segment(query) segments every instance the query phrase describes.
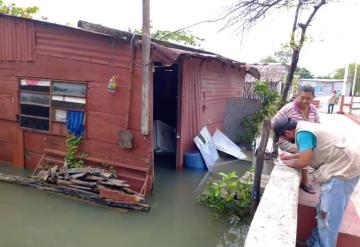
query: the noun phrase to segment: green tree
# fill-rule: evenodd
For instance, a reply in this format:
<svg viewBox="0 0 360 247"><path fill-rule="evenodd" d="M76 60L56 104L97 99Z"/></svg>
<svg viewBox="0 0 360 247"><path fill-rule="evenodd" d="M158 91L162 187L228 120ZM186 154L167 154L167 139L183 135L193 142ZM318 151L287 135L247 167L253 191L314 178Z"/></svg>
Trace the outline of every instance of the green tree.
<svg viewBox="0 0 360 247"><path fill-rule="evenodd" d="M319 75L321 76L316 76L317 79L328 79L332 77L329 75Z"/></svg>
<svg viewBox="0 0 360 247"><path fill-rule="evenodd" d="M344 79L345 69L346 68L339 68L335 70L333 77L333 79ZM350 78L354 79L355 67L355 63L353 63L348 65L348 80L350 80ZM360 75L359 76L360 71L359 70L360 64L358 64L357 67L357 79L358 79Z"/></svg>
<svg viewBox="0 0 360 247"><path fill-rule="evenodd" d="M288 65L290 64L292 55L292 51L288 44L282 44L280 49L279 50L275 52L273 56L269 56L259 62L263 63L280 63ZM313 75L307 68L303 67L297 67L295 71L295 75L300 78L306 79L310 79L314 77Z"/></svg>
<svg viewBox="0 0 360 247"><path fill-rule="evenodd" d="M275 58L280 62L280 63L288 65L290 64L292 55L292 51L289 45L290 44L281 44L281 46L280 50L274 53Z"/></svg>
<svg viewBox="0 0 360 247"><path fill-rule="evenodd" d="M291 49L288 44L281 44L281 46L279 50L275 52L272 56L269 56L264 59L260 60L261 63L281 63L287 65L289 65L291 60L292 53Z"/></svg>
<svg viewBox="0 0 360 247"><path fill-rule="evenodd" d="M296 72L295 70L295 75L298 75L300 79L310 79L314 78L313 74L307 69L304 67L297 67Z"/></svg>
<svg viewBox="0 0 360 247"><path fill-rule="evenodd" d="M5 4L3 1L4 0L0 0L0 13L2 14L6 14L15 16L28 18L32 18L34 14L38 13L39 9L37 6L26 7L26 8L16 6L16 4L14 3Z"/></svg>
<svg viewBox="0 0 360 247"><path fill-rule="evenodd" d="M151 32L151 38L156 39L162 41L174 42L179 44L192 46L193 47L201 47L201 43L205 40L201 38L194 35L190 32L189 31L181 30L173 32L165 30L157 30ZM129 29L129 32L142 35L142 31L137 29L133 30Z"/></svg>
<svg viewBox="0 0 360 247"><path fill-rule="evenodd" d="M345 69L343 68L339 68L335 70L333 77L333 79L344 79Z"/></svg>
<svg viewBox="0 0 360 247"><path fill-rule="evenodd" d="M278 63L279 61L275 58L272 56L268 56L265 58L260 60L260 63Z"/></svg>
<svg viewBox="0 0 360 247"><path fill-rule="evenodd" d="M239 25L240 22L243 28L249 28L265 18L270 11L282 9L289 11L294 8L294 16L292 21L289 21L289 25L292 25L290 36L289 46L292 52L290 65L284 88L282 94L282 100L284 104L286 102L288 93L295 74L300 55L301 50L305 41L307 29L308 29L319 9L332 0L255 0L236 0L235 4L229 8L227 19L228 19L227 26Z"/></svg>
<svg viewBox="0 0 360 247"><path fill-rule="evenodd" d="M173 41L181 43L185 45L189 45L195 47L200 47L202 42L205 40L192 34L188 31L180 30L182 31L174 32L157 30L157 31L152 32L151 36L155 39L161 40L164 41Z"/></svg>
<svg viewBox="0 0 360 247"><path fill-rule="evenodd" d="M360 93L360 64L357 64L357 71L355 83L355 94L356 92ZM349 65L348 69L348 73L347 80L352 82L354 81L355 67L355 63L353 63ZM345 68L338 68L337 70L336 68L334 75L333 74L333 79L337 79L342 80L344 79L345 72Z"/></svg>

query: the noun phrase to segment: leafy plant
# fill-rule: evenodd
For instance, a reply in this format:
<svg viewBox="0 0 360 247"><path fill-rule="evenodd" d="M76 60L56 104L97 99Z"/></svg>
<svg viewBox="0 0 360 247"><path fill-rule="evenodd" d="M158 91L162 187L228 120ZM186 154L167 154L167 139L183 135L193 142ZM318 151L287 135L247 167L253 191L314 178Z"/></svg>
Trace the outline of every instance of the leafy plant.
<svg viewBox="0 0 360 247"><path fill-rule="evenodd" d="M251 205L252 191L252 184L251 180L253 176L248 176L248 178L244 180L239 179L239 178L234 171L228 174L222 173L219 174L222 178L218 180L210 180L207 188L202 194L198 196L197 201L199 204L204 205L208 207L213 210L215 217L226 216L234 223L239 221L241 217L249 215L250 211L249 210Z"/></svg>
<svg viewBox="0 0 360 247"><path fill-rule="evenodd" d="M268 117L272 117L276 113L280 106L281 99L279 94L271 89L267 81L261 81L259 80L254 83L252 90L261 103L259 111L249 116L242 118L241 123L244 128L244 133L238 136L238 138L241 143L245 144L251 148L255 139L258 135L260 131L260 127L263 120Z"/></svg>
<svg viewBox="0 0 360 247"><path fill-rule="evenodd" d="M1 0L0 1L0 13L5 14L22 17L29 18L30 18L39 11L39 8L37 6L33 6L24 8L16 6L16 4L14 3L6 4Z"/></svg>
<svg viewBox="0 0 360 247"><path fill-rule="evenodd" d="M205 41L206 40L194 35L189 31L182 30L173 32L172 31L164 30L157 30L152 32L151 33L151 37L158 40L163 41L174 42L183 45L188 45L194 47L201 47L201 42ZM128 31L132 33L141 35L142 34L142 30L137 29L133 30L129 29Z"/></svg>
<svg viewBox="0 0 360 247"><path fill-rule="evenodd" d="M83 140L82 136L77 137L77 136L70 134L66 139L67 152L64 158L65 162L66 161L69 168L78 168L83 166L84 164L84 159L86 156L85 152L80 155L80 158L77 158L78 150Z"/></svg>

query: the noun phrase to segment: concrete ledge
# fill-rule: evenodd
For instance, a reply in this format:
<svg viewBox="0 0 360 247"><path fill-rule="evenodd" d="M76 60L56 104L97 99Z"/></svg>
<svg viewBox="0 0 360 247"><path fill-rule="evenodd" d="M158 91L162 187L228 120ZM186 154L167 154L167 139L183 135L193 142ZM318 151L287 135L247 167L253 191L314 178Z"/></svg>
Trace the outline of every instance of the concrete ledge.
<svg viewBox="0 0 360 247"><path fill-rule="evenodd" d="M300 176L299 171L285 166L280 166L276 165L271 173L269 181L266 187L250 227L245 243L246 247L259 247L270 246L283 247L295 246L296 239L297 217L298 194L299 190Z"/></svg>
<svg viewBox="0 0 360 247"><path fill-rule="evenodd" d="M360 119L348 113L344 112L343 114L349 118L356 123L360 125Z"/></svg>

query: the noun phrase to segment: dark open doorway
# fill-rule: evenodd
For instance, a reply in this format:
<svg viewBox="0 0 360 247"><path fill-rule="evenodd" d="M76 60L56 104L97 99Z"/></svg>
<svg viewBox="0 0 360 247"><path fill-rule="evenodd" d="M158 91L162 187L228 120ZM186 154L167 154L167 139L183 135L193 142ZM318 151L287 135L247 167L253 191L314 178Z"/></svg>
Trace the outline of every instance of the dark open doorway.
<svg viewBox="0 0 360 247"><path fill-rule="evenodd" d="M161 64L155 64L155 70L153 79L153 99L154 133L154 145L155 163L156 165L163 164L175 168L176 164L177 127L178 99L178 66L177 64L167 67L161 66Z"/></svg>

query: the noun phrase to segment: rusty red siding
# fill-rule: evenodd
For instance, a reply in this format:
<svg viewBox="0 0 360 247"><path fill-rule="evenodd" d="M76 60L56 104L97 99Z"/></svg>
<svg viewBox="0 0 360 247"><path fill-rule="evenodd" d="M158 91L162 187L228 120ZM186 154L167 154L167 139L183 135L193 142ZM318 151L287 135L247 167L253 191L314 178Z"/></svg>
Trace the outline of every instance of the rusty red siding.
<svg viewBox="0 0 360 247"><path fill-rule="evenodd" d="M1 16L0 29L1 38L0 39L0 61L34 61L34 45L35 41L34 24L31 22L19 19L19 20L9 17ZM16 45L13 44L16 40Z"/></svg>
<svg viewBox="0 0 360 247"><path fill-rule="evenodd" d="M72 32L69 36L69 31L64 27L54 27L53 25L39 24L35 26L36 36L36 53L40 55L52 56L56 57L88 62L100 64L125 67L129 67L129 62L130 44L120 40L113 39L110 37L95 35L91 33L79 31L77 32Z"/></svg>
<svg viewBox="0 0 360 247"><path fill-rule="evenodd" d="M179 128L180 138L177 145L177 168L181 168L183 165L183 156L185 152L190 150L194 148L193 140L194 136L196 136L201 126L201 120L203 108L201 97L201 78L200 71L202 64L201 60L197 59L191 59L189 60L184 60L182 68L182 79L180 83L181 93L180 95L181 99L179 103L180 107L180 119Z"/></svg>
<svg viewBox="0 0 360 247"><path fill-rule="evenodd" d="M81 150L91 157L116 162L141 168L149 168L153 176L152 117L152 111L150 111L150 136L141 135L141 87L142 79L141 52L135 54L134 72L132 73L132 64L130 42L103 35L47 23L0 15L0 29L10 36L0 44L0 100L3 106L0 110L0 142L7 143L6 149L0 150L0 159L19 164L25 163L26 168L34 168L39 160L45 147L65 151L65 139L67 131L63 124L53 123L48 133L20 129L17 119L19 106L18 97L18 78L33 78L79 82L87 84L86 109L86 130ZM208 58L200 54L181 56L181 50L175 50L174 62L178 62L181 72L180 79L179 120L178 125L180 136L178 143L177 167L182 167L183 153L194 148L193 138L203 126L208 126L211 131L222 127L227 98L241 96L244 79L244 70L227 65L214 57ZM132 149L121 149L118 144L118 131L128 126L134 138ZM140 186L141 180L138 172L121 169L121 174L127 174L135 185ZM107 83L114 74L119 78L116 93L107 92ZM152 109L152 94L150 93L150 109ZM23 161L17 157L25 157ZM154 177L150 177L150 185ZM8 128L8 132L1 129ZM152 91L152 83L149 90ZM149 192L152 186L148 186Z"/></svg>
<svg viewBox="0 0 360 247"><path fill-rule="evenodd" d="M213 60L204 64L201 69L201 78L203 99L204 111L203 110L202 126L207 126L212 133L218 128L223 129L224 125L224 115L227 99L231 97L241 97L245 79L244 81L245 71Z"/></svg>
<svg viewBox="0 0 360 247"><path fill-rule="evenodd" d="M153 161L151 135L145 138L140 132L141 96L141 67L135 67L134 76L131 95L129 90L130 74L129 69L131 65L130 52L130 45L122 40L114 39L106 36L39 22L4 16L0 16L0 29L10 36L4 41L0 42L0 101L2 106L0 110L0 140L5 148L0 149L0 159L17 164L24 163L25 167L32 169L36 166L45 148L53 149L62 151L66 151L65 140L67 133L65 124L53 123L48 134L34 130L22 130L17 120L19 106L18 97L18 88L19 78L34 78L80 82L87 83L85 140L81 147L81 151L87 153L88 157L98 158L141 168L148 167L152 171ZM133 149L121 149L118 144L118 131L125 128L125 121L127 114L127 100L131 96L129 125L129 129L134 136ZM128 174L133 185L140 187L141 183L140 175L134 170L129 171L122 169L122 175ZM107 84L112 75L117 75L119 79L116 93L108 93ZM140 63L141 54L137 52L135 62ZM19 160L19 156L23 157L24 161ZM3 27L10 24L10 27ZM148 186L149 191L152 186Z"/></svg>
<svg viewBox="0 0 360 247"><path fill-rule="evenodd" d="M177 167L180 168L183 166L183 155L188 151L195 149L193 138L198 134L202 127L206 126L212 134L217 128L224 129L224 116L227 100L229 97L241 97L244 84L245 70L229 66L221 62L214 60L205 61L200 59L191 58L193 59L184 60L183 66L181 86L181 102L180 106L181 112L181 121L179 130L181 139L178 142L178 148Z"/></svg>

